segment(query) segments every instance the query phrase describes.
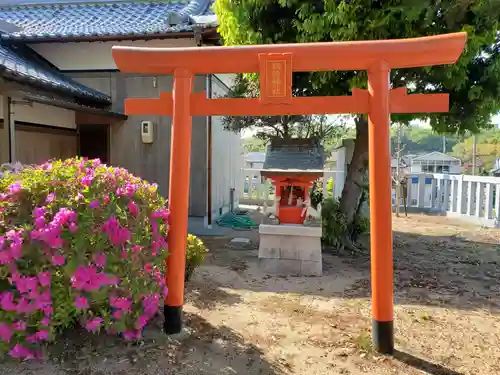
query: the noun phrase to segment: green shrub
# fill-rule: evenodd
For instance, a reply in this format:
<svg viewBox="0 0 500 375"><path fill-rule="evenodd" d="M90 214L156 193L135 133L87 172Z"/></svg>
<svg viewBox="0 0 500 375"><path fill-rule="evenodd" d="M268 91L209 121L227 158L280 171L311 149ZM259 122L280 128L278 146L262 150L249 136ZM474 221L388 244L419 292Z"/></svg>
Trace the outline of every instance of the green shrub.
<svg viewBox="0 0 500 375"><path fill-rule="evenodd" d="M59 330L79 322L90 331L96 332L100 330L120 334L127 340L140 337L143 326L157 313L160 304L167 292L164 280L168 213L165 200L157 193L157 187L133 176L124 169L103 165L97 160L85 160L74 158L21 169L16 172L6 171L0 181L0 352L7 352L13 357L28 359L38 356L43 345L54 338Z"/></svg>
<svg viewBox="0 0 500 375"><path fill-rule="evenodd" d="M195 236L188 233L186 253L186 269L185 278L187 282L196 268L203 264L206 254L208 251L202 240Z"/></svg>
<svg viewBox="0 0 500 375"><path fill-rule="evenodd" d="M321 213L322 217L322 231L323 235L322 240L325 245L334 247L338 247L342 246L342 240L346 233L348 234L350 238L355 238L360 234L368 232L369 228L369 218L362 215L357 210L357 216L355 219L353 228L349 228L345 217L340 209L340 200L329 197L323 201Z"/></svg>
<svg viewBox="0 0 500 375"><path fill-rule="evenodd" d="M332 177L328 179L327 183L327 187L326 189L328 198L333 196L334 185L334 181L333 177Z"/></svg>

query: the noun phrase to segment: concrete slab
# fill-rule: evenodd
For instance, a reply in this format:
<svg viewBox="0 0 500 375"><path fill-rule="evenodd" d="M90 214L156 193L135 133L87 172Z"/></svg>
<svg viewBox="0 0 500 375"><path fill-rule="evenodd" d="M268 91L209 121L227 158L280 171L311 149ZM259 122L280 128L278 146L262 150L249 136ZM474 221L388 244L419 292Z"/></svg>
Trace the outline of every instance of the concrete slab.
<svg viewBox="0 0 500 375"><path fill-rule="evenodd" d="M321 238L322 234L321 227L311 227L299 225L276 225L262 224L259 228L260 243L259 244L259 264L264 272L276 275L282 275L293 276L297 275L306 276L322 276L322 257Z"/></svg>
<svg viewBox="0 0 500 375"><path fill-rule="evenodd" d="M205 226L205 219L200 217L188 217L188 233L198 236L223 236L227 235L231 233L231 229L229 228L221 227L214 222L210 228Z"/></svg>

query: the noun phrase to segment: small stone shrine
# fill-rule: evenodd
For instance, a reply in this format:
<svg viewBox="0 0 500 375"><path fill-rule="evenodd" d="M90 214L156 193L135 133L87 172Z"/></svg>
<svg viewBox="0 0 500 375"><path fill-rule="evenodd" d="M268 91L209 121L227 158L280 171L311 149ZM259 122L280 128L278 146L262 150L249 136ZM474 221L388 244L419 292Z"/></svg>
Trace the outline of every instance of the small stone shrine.
<svg viewBox="0 0 500 375"><path fill-rule="evenodd" d="M259 228L260 241L259 252L259 261L263 271L272 274L283 275L322 276L321 238L322 234L321 225L304 225L308 208L310 204L310 190L315 180L323 176L324 158L323 149L316 140L306 139L273 139L267 150L262 176L271 179L275 189L275 213L280 224L261 224Z"/></svg>

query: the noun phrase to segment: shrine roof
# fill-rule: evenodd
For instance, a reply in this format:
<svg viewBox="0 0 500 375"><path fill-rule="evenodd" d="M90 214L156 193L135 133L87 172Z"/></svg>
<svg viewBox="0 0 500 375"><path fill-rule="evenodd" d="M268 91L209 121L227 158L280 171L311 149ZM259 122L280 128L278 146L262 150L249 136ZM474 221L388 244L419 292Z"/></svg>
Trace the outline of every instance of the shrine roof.
<svg viewBox="0 0 500 375"><path fill-rule="evenodd" d="M308 173L316 173L323 172L325 159L323 147L313 140L295 139L289 140L273 140L267 149L266 155L266 159L264 163L263 169L270 171L274 171L282 173L287 171L295 174L299 172Z"/></svg>
<svg viewBox="0 0 500 375"><path fill-rule="evenodd" d="M69 40L82 38L99 40L103 38L112 39L139 37L157 37L162 35L193 31L196 26L203 28L213 28L217 26L217 19L211 8L213 0L141 1L109 1L95 0L91 1L71 0L33 0L29 1L7 0L5 5L0 5L0 20L11 26L8 31L0 27L1 38L10 40L29 41L33 42L51 40Z"/></svg>

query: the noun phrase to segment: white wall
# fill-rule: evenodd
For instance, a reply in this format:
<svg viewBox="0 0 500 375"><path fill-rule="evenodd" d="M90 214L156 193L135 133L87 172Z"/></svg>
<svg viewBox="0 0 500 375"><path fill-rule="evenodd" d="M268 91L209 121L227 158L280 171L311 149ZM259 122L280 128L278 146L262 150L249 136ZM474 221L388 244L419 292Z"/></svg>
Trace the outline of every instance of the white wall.
<svg viewBox="0 0 500 375"><path fill-rule="evenodd" d="M61 70L115 70L117 68L112 57L111 50L113 46L156 47L196 47L196 42L192 39L166 39L164 40L140 41L124 41L120 42L116 41L108 42L82 42L60 43L42 43L29 46Z"/></svg>
<svg viewBox="0 0 500 375"><path fill-rule="evenodd" d="M72 129L76 129L75 116L75 112L73 111L56 107L32 102L31 106L24 104L13 104L12 108L13 110L13 117L15 121L25 122L43 125L47 125L52 126ZM0 95L0 117L3 118L2 98ZM14 98L13 101L18 100Z"/></svg>
<svg viewBox="0 0 500 375"><path fill-rule="evenodd" d="M222 123L222 117L214 116L212 119L212 218L218 217L221 209L223 214L230 209L230 189L235 189L234 198L235 207L238 207L238 200L240 196L240 188L239 184L240 178L240 172L242 164L241 149L241 138L240 134L224 130ZM227 88L215 79L212 79L212 91L214 97L226 94Z"/></svg>

